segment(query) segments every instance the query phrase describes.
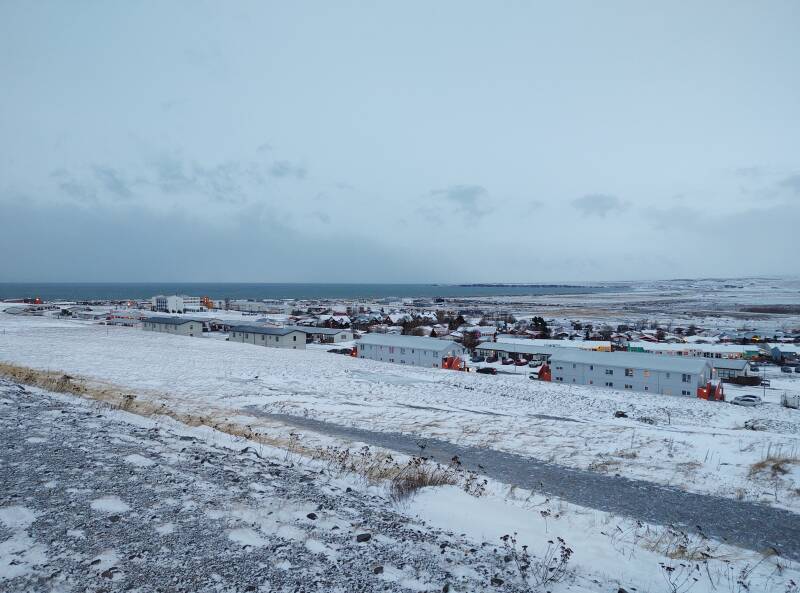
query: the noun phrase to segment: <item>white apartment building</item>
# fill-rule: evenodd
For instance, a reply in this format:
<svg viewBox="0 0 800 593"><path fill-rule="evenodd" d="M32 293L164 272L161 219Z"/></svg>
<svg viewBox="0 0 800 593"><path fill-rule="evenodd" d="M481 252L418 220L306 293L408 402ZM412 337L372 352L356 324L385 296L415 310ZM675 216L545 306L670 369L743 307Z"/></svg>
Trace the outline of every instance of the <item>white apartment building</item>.
<svg viewBox="0 0 800 593"><path fill-rule="evenodd" d="M200 297L184 295L157 295L151 298L151 307L153 311L172 313L198 312L202 310L201 301Z"/></svg>

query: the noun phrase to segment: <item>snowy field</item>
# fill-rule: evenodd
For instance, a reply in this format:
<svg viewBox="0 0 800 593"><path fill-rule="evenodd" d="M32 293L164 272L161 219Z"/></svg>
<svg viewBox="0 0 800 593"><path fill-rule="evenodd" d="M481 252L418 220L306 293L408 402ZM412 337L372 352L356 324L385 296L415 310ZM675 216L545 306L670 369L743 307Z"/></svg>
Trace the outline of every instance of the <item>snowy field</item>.
<svg viewBox="0 0 800 593"><path fill-rule="evenodd" d="M794 563L660 528L553 501L491 483L483 496L474 497L454 486L425 488L411 500L396 501L380 483L368 483L319 461L313 461L205 427L192 428L165 418L144 418L72 396L45 392L0 381L0 468L4 487L0 494L0 590L13 592L167 590L199 592L240 591L539 591L593 593L616 591L672 591L681 583L700 593L753 590L791 592L800 575ZM548 542L558 542L561 537L572 552L561 579L538 588L531 570L524 580L517 564L525 545L531 551L533 568L545 559ZM514 534L516 545L504 545L502 537Z"/></svg>
<svg viewBox="0 0 800 593"><path fill-rule="evenodd" d="M404 367L316 351L277 350L207 338L190 338L55 319L0 315L0 361L36 368L64 372L135 391L138 396L206 419L208 425L230 420L253 430L280 430L280 426L258 414L284 413L380 431L396 431L515 453L571 467L611 473L740 500L758 501L798 512L800 508L798 458L800 450L800 412L780 407L776 402L782 390L798 388L798 377L775 378L766 405L750 409L687 398L644 394L535 382L523 376L489 376ZM614 418L616 411L624 411L628 418ZM745 429L754 422L759 431Z"/></svg>

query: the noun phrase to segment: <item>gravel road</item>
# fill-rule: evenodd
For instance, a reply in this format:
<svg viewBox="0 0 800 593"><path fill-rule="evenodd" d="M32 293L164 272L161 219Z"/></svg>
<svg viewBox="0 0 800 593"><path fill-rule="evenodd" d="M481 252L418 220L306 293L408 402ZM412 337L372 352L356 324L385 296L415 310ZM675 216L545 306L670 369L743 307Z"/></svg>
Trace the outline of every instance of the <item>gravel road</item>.
<svg viewBox="0 0 800 593"><path fill-rule="evenodd" d="M152 421L105 410L85 402L0 381L0 592L67 591L215 592L276 591L517 591L495 550L414 521L396 511L372 489L346 487L346 482L306 467L264 458L259 453L232 440L216 444L195 431L155 425Z"/></svg>
<svg viewBox="0 0 800 593"><path fill-rule="evenodd" d="M294 426L333 436L350 439L408 454L420 454L420 442L426 446L422 454L447 464L456 454L465 467L505 483L512 484L550 496L556 496L575 504L621 515L654 524L680 526L746 549L762 551L772 548L786 558L800 561L800 516L788 511L754 503L687 492L649 482L629 479L614 475L570 468L510 453L489 449L458 445L445 441L392 432L380 432L334 424L308 418L281 414L261 414Z"/></svg>

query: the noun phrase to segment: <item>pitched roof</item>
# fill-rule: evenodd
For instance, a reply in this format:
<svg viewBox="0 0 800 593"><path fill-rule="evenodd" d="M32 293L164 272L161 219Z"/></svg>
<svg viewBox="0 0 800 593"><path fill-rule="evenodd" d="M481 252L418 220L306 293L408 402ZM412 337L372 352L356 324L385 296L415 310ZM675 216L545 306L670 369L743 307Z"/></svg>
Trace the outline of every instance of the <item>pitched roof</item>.
<svg viewBox="0 0 800 593"><path fill-rule="evenodd" d="M701 372L710 365L709 360L701 357L692 357L661 355L630 352L604 352L565 348L561 348L551 355L550 364L563 363L577 363L660 371L695 374Z"/></svg>
<svg viewBox="0 0 800 593"><path fill-rule="evenodd" d="M435 338L403 335L370 333L363 336L356 344L364 344L409 348L415 348L428 350L441 351L453 348L462 349L462 347L454 342Z"/></svg>

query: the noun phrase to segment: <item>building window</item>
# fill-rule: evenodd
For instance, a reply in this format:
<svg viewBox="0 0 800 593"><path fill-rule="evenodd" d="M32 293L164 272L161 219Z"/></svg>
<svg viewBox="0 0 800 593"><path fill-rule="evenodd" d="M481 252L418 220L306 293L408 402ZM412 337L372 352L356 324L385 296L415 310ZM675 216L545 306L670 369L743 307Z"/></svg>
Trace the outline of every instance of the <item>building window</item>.
<svg viewBox="0 0 800 593"><path fill-rule="evenodd" d="M295 341L297 341L297 336L295 336L297 335L293 336L293 341L297 342Z"/></svg>
<svg viewBox="0 0 800 593"><path fill-rule="evenodd" d="M401 348L400 351L401 354L405 354L405 348Z"/></svg>
<svg viewBox="0 0 800 593"><path fill-rule="evenodd" d="M613 382L606 382L605 385L607 387L613 387Z"/></svg>
<svg viewBox="0 0 800 593"><path fill-rule="evenodd" d="M263 335L261 335L261 340L263 341L265 340L265 336Z"/></svg>
<svg viewBox="0 0 800 593"><path fill-rule="evenodd" d="M690 383L691 381L691 375L689 374L682 374L682 382L686 383Z"/></svg>
<svg viewBox="0 0 800 593"><path fill-rule="evenodd" d="M624 387L626 389L631 389L634 387L630 384L625 384Z"/></svg>
<svg viewBox="0 0 800 593"><path fill-rule="evenodd" d="M682 390L682 395L687 395L685 396L691 395L690 391L686 390Z"/></svg>
<svg viewBox="0 0 800 593"><path fill-rule="evenodd" d="M645 378L649 378L650 376L650 372L649 370L645 370L643 371L643 375Z"/></svg>
<svg viewBox="0 0 800 593"><path fill-rule="evenodd" d="M630 368L626 368L625 371L625 376L628 377L633 377L634 375L634 369Z"/></svg>
<svg viewBox="0 0 800 593"><path fill-rule="evenodd" d="M594 369L593 365L590 365L589 368L589 370L594 370Z"/></svg>
<svg viewBox="0 0 800 593"><path fill-rule="evenodd" d="M613 375L613 369L606 369L605 372L606 375Z"/></svg>

